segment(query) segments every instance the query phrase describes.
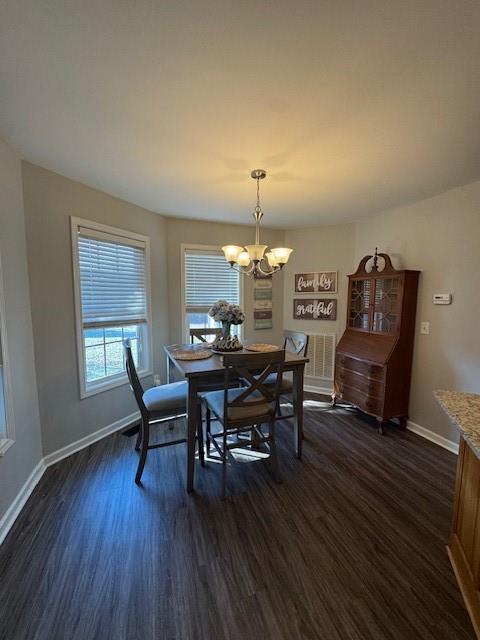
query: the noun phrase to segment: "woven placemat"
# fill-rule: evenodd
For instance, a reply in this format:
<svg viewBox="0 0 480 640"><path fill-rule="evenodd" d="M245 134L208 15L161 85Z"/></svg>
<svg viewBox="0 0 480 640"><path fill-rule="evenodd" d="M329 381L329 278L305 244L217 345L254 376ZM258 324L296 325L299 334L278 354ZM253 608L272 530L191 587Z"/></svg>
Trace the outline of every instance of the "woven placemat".
<svg viewBox="0 0 480 640"><path fill-rule="evenodd" d="M207 350L203 349L199 350L193 350L184 349L176 351L172 354L175 359L180 360L190 361L207 359L212 356L211 350Z"/></svg>
<svg viewBox="0 0 480 640"><path fill-rule="evenodd" d="M264 343L253 343L255 344L246 345L244 348L249 351L254 352L269 352L278 351L279 347L275 345Z"/></svg>

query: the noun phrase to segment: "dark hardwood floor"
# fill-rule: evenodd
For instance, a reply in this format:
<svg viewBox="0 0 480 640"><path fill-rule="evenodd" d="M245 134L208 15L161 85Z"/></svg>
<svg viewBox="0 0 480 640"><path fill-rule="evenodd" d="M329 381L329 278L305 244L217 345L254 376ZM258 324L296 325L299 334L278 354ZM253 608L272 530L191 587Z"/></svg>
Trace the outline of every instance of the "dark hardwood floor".
<svg viewBox="0 0 480 640"><path fill-rule="evenodd" d="M332 411L313 395L306 403L306 438L303 463L293 458L289 425L279 427L282 486L271 480L266 462L244 457L229 472L230 498L220 501L220 464L212 463L196 472L196 494L185 494L185 448L181 446L150 452L141 489L133 481L137 460L133 440L118 433L49 468L0 550L0 639L5 640L253 640L463 640L475 638L446 554L445 545L449 534L456 456L410 433L388 426L384 437L377 435L375 422L343 407Z"/></svg>

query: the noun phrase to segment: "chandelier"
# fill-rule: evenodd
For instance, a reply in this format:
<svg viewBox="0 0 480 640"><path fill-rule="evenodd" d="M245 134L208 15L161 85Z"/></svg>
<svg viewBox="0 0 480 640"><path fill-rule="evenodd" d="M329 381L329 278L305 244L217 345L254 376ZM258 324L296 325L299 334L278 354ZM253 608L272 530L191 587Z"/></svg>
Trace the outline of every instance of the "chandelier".
<svg viewBox="0 0 480 640"><path fill-rule="evenodd" d="M252 215L255 221L255 244L243 246L231 245L227 245L222 248L225 258L232 268L245 275L260 276L267 276L281 270L287 262L293 249L282 247L272 248L269 252L267 245L260 244L260 224L263 214L260 203L260 181L266 177L266 171L261 169L251 171L251 177L257 181L257 199L255 208Z"/></svg>

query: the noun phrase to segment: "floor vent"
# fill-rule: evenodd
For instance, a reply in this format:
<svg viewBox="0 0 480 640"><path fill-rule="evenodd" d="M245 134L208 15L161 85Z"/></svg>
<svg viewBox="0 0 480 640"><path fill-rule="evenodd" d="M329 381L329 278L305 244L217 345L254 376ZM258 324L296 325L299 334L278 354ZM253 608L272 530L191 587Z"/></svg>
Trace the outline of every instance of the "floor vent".
<svg viewBox="0 0 480 640"><path fill-rule="evenodd" d="M326 380L333 380L334 374L335 349L336 343L336 334L309 334L308 357L310 361L307 364L305 370L305 376L311 378L320 378Z"/></svg>

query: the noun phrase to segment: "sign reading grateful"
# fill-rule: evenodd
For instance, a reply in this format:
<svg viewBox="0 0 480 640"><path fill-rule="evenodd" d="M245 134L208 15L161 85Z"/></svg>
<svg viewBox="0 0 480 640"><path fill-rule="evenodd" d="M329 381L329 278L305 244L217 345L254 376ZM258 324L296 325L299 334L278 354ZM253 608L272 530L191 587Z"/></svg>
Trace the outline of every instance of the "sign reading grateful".
<svg viewBox="0 0 480 640"><path fill-rule="evenodd" d="M293 299L293 319L319 320L336 320L337 312L337 299Z"/></svg>
<svg viewBox="0 0 480 640"><path fill-rule="evenodd" d="M335 293L337 290L337 271L325 271L321 272L318 272L295 274L295 293L317 293L321 292L330 293Z"/></svg>

